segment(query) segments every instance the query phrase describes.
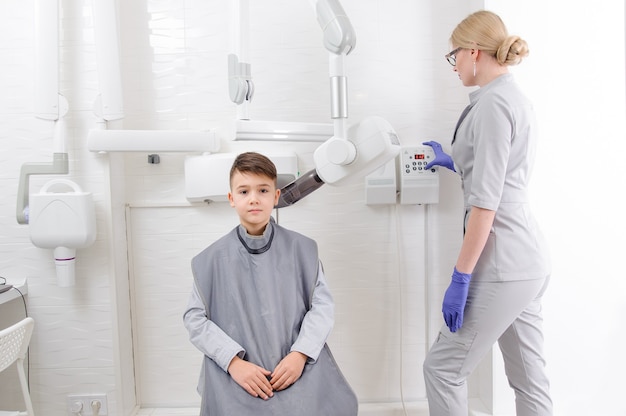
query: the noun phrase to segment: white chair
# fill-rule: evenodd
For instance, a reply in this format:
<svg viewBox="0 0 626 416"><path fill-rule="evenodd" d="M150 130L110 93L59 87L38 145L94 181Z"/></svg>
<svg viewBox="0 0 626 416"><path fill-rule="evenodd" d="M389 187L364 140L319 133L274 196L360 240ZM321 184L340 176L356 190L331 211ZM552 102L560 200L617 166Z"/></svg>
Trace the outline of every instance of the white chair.
<svg viewBox="0 0 626 416"><path fill-rule="evenodd" d="M26 378L24 370L24 361L31 337L34 325L34 321L30 316L7 328L0 331L0 373L11 366L15 361L17 368L22 391L26 407L26 411L0 411L0 416L34 416L33 409Z"/></svg>

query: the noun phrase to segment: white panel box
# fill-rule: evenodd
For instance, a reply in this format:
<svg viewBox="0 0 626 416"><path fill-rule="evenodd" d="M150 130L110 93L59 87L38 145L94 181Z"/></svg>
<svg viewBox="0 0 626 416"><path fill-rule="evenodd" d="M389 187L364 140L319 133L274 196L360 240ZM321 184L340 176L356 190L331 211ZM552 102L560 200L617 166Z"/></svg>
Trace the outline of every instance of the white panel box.
<svg viewBox="0 0 626 416"><path fill-rule="evenodd" d="M400 181L400 204L434 204L439 202L439 174L437 168L433 168L426 170L425 168L435 157L434 152L430 146L422 145L417 146L407 146L403 147L400 153L399 171Z"/></svg>
<svg viewBox="0 0 626 416"><path fill-rule="evenodd" d="M365 201L367 205L396 204L397 200L396 162L396 158L394 158L370 174L365 177Z"/></svg>
<svg viewBox="0 0 626 416"><path fill-rule="evenodd" d="M197 156L189 156L185 158L185 197L191 202L222 202L227 201L227 194L229 191L229 172L236 155L231 153L219 153L215 154L205 154Z"/></svg>

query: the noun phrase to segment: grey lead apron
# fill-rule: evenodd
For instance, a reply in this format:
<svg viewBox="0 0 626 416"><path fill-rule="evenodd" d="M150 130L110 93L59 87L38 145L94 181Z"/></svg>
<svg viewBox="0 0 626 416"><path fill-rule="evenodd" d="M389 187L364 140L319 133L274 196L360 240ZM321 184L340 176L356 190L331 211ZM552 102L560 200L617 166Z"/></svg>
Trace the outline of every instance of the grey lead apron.
<svg viewBox="0 0 626 416"><path fill-rule="evenodd" d="M245 360L271 370L288 354L297 337L304 316L309 309L317 279L319 262L316 243L311 239L279 226L271 220L262 238L251 238L240 225L192 259L192 268L195 281L206 308L207 317L247 350ZM315 363L307 363L299 380L287 389L275 392L272 398L265 400L251 396L212 360L205 356L203 365L205 381L202 395L201 416L327 416L356 416L358 409L357 399L338 367L327 345L325 345Z"/></svg>

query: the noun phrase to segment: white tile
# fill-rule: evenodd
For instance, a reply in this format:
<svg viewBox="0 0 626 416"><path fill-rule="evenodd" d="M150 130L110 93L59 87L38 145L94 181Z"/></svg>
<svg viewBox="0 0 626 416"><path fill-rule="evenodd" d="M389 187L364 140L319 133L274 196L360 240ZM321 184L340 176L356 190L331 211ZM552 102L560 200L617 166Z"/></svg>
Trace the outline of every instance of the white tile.
<svg viewBox="0 0 626 416"><path fill-rule="evenodd" d="M31 371L30 384L35 414L57 415L62 416L67 414L66 396L70 394L106 394L108 409L115 409L117 402L115 391L115 376L113 368L92 368L88 367L74 368L61 368L39 369L35 367Z"/></svg>
<svg viewBox="0 0 626 416"><path fill-rule="evenodd" d="M197 384L203 356L190 348L182 348L184 342L181 338L181 348L176 350L142 349L139 361L138 375L140 396L143 405L154 407L187 406L200 406L200 397L197 391ZM167 373L167 377L162 376Z"/></svg>
<svg viewBox="0 0 626 416"><path fill-rule="evenodd" d="M31 342L31 360L35 367L51 369L72 368L89 368L94 369L105 368L113 366L113 338L110 320L111 312L110 305L97 305L83 306L69 305L71 306L29 307L29 314L35 319L36 325Z"/></svg>

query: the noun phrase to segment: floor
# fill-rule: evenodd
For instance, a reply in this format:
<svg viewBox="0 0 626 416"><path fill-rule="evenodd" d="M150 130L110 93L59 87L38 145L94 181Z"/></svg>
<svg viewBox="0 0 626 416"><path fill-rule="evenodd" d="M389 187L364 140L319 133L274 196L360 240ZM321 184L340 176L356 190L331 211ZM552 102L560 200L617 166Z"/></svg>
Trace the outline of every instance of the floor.
<svg viewBox="0 0 626 416"><path fill-rule="evenodd" d="M428 414L427 405L425 401L407 403L404 407L398 403L363 403L359 404L359 416L424 416ZM199 409L195 408L145 408L139 410L135 416L199 416ZM479 413L474 413L473 416L487 416L487 414Z"/></svg>
<svg viewBox="0 0 626 416"><path fill-rule="evenodd" d="M428 414L428 407L426 401L408 403L404 408L398 404L392 404L388 403L382 404L367 403L359 405L359 416L423 416ZM139 410L135 416L199 416L200 412L198 408L145 408ZM487 411L482 403L476 399L470 399L471 407L470 415L475 416L488 416L492 414Z"/></svg>
<svg viewBox="0 0 626 416"><path fill-rule="evenodd" d="M179 408L181 409L173 408L167 408L153 409L148 408L144 409L140 409L136 415L137 416L198 416L200 412L198 408Z"/></svg>

